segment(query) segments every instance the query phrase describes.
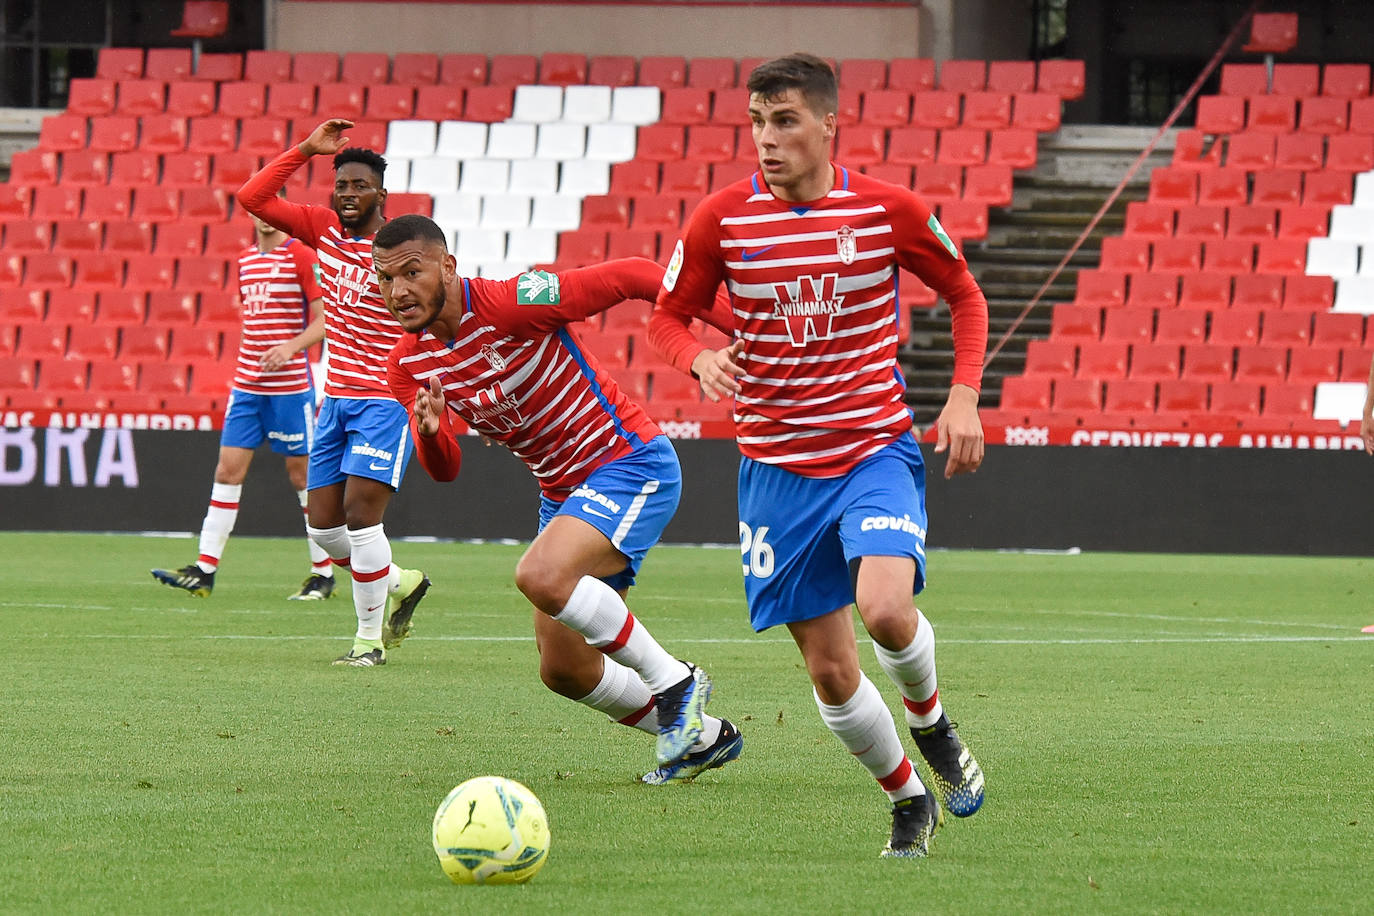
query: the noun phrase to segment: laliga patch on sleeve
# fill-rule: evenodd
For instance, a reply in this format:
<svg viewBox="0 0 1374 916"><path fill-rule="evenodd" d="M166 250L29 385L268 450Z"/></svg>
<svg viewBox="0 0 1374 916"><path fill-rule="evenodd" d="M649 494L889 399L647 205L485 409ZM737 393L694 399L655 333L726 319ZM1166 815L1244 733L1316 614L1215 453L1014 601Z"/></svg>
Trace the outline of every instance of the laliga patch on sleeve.
<svg viewBox="0 0 1374 916"><path fill-rule="evenodd" d="M674 289L684 261L684 248L683 243L680 238L677 242L662 282L663 287L670 292Z"/></svg>
<svg viewBox="0 0 1374 916"><path fill-rule="evenodd" d="M948 251L953 258L959 259L960 255L951 239L941 225L933 213L927 222L927 226Z"/></svg>
<svg viewBox="0 0 1374 916"><path fill-rule="evenodd" d="M537 270L521 274L517 282L517 303L524 305L557 305L560 301L560 285L558 275L547 271Z"/></svg>

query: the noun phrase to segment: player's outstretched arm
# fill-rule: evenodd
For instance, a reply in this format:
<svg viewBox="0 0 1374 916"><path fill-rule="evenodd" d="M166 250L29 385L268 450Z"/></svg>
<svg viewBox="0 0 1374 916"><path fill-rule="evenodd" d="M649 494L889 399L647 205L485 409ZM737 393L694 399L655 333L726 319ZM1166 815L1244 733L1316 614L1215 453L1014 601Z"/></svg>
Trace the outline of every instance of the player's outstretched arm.
<svg viewBox="0 0 1374 916"><path fill-rule="evenodd" d="M236 193L236 199L243 208L281 230L313 247L324 227L338 219L331 209L291 203L277 195L290 176L314 155L331 155L347 146L348 138L341 133L353 123L343 119L331 119L316 127L305 140L281 153L251 177Z"/></svg>
<svg viewBox="0 0 1374 916"><path fill-rule="evenodd" d="M946 404L936 421L937 435L936 453L948 452L944 475L947 480L957 474L976 471L984 458L984 432L977 412L978 390L966 385L953 384Z"/></svg>
<svg viewBox="0 0 1374 916"><path fill-rule="evenodd" d="M460 471L462 454L452 430L441 385L437 377L430 377L424 387L400 366L397 350L393 350L388 362L388 383L393 396L409 412L411 436L416 448L416 457L429 475L437 481L446 482L454 480Z"/></svg>

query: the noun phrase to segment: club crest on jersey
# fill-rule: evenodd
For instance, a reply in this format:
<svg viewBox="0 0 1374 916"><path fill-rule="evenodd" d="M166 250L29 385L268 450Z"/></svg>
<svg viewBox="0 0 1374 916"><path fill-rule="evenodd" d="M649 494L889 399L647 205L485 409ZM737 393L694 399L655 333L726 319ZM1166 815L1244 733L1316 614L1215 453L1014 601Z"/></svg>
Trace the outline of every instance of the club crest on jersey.
<svg viewBox="0 0 1374 916"><path fill-rule="evenodd" d="M549 272L537 270L521 274L517 282L517 303L527 305L557 305L560 301L560 285L558 275Z"/></svg>
<svg viewBox="0 0 1374 916"><path fill-rule="evenodd" d="M507 368L507 362L497 351L493 345L489 344L484 344L480 350L481 354L486 360L493 370L500 372Z"/></svg>
<svg viewBox="0 0 1374 916"><path fill-rule="evenodd" d="M857 254L856 233L850 226L844 225L838 229L836 235L838 256L842 264L849 265L853 263Z"/></svg>
<svg viewBox="0 0 1374 916"><path fill-rule="evenodd" d="M773 283L775 298L774 317L782 319L786 324L792 346L804 346L808 341L830 339L833 335L833 317L841 312L844 296L837 293L839 273L827 273L818 278L808 275L801 276L795 283Z"/></svg>
<svg viewBox="0 0 1374 916"><path fill-rule="evenodd" d="M497 382L489 388L477 392L466 404L475 426L480 425L496 433L510 432L520 427L524 422L519 410L519 404L515 397L504 392L501 384Z"/></svg>

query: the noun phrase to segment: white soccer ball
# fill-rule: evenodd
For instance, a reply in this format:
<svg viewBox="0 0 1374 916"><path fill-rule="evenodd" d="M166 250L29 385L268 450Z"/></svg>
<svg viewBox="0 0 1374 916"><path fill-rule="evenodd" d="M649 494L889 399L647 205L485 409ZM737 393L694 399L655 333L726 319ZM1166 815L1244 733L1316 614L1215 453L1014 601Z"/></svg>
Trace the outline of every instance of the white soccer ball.
<svg viewBox="0 0 1374 916"><path fill-rule="evenodd" d="M550 840L548 821L542 804L530 789L518 782L500 776L484 776L467 780L453 789L438 807L433 820L432 841L441 866L450 879L456 884L509 884L526 882L543 867L548 855Z"/></svg>

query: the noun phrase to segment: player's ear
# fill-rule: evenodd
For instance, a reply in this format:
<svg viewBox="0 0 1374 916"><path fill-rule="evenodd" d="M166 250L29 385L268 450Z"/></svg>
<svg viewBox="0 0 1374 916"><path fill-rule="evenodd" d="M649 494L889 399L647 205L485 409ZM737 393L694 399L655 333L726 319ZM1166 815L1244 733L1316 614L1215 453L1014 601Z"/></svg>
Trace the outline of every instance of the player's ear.
<svg viewBox="0 0 1374 916"><path fill-rule="evenodd" d="M442 264L442 277L443 281L446 285L453 282L457 279L456 260L455 256L450 253L445 253Z"/></svg>
<svg viewBox="0 0 1374 916"><path fill-rule="evenodd" d="M835 112L828 112L822 120L824 135L827 141L833 140L836 134L837 116Z"/></svg>

